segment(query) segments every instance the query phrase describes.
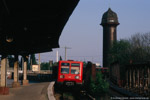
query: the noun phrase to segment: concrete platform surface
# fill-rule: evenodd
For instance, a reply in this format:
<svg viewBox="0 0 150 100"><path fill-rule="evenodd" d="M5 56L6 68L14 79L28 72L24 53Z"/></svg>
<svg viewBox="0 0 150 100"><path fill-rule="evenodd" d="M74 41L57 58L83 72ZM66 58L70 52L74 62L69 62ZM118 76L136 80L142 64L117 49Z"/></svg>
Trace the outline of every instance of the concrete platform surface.
<svg viewBox="0 0 150 100"><path fill-rule="evenodd" d="M49 85L47 89L49 91L47 93L49 100L56 100L54 96L54 86L55 82L53 80Z"/></svg>
<svg viewBox="0 0 150 100"><path fill-rule="evenodd" d="M46 82L42 83L33 83L26 86L22 86L18 88L9 88L9 95L0 95L0 100L48 100L47 91L48 85L49 87L50 82Z"/></svg>

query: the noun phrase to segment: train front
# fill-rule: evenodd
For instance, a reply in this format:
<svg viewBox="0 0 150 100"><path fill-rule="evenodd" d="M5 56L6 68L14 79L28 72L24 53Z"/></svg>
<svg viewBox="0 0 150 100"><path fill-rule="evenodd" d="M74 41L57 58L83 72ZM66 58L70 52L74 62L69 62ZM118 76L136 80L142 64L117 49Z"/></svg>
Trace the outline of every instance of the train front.
<svg viewBox="0 0 150 100"><path fill-rule="evenodd" d="M59 85L72 86L78 85L82 85L83 81L83 62L75 61L59 61L58 73L58 77L57 82Z"/></svg>

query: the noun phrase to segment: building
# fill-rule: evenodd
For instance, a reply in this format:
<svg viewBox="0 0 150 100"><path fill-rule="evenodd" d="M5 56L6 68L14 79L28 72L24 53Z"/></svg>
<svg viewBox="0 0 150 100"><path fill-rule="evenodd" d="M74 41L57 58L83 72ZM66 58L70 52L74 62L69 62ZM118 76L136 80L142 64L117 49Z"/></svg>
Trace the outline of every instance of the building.
<svg viewBox="0 0 150 100"><path fill-rule="evenodd" d="M108 11L107 11L103 14L101 24L99 24L103 26L103 67L107 67L109 66L108 57L109 49L111 48L113 41L116 41L117 39L117 27L119 24L117 14L110 9L112 8L109 8Z"/></svg>

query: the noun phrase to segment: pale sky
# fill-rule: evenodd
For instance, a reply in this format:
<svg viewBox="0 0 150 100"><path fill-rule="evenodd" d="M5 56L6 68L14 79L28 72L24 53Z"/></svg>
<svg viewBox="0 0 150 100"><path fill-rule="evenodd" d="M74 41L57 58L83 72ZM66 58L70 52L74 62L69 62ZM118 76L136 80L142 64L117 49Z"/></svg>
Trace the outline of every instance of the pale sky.
<svg viewBox="0 0 150 100"><path fill-rule="evenodd" d="M150 32L150 10L150 0L80 0L80 1L67 23L60 37L59 43L60 47L64 47L66 46L72 48L67 50L67 58L72 60L85 61L93 61L94 63L98 63L102 64L102 52L103 42L103 29L101 25L100 27L101 20L103 13L107 11L109 7L115 12L117 13L119 22L120 24L117 28L117 39L128 38L132 35L139 32L142 33ZM41 61L44 62L42 61L48 62L46 61L52 60L56 61L56 50L60 51L59 52L59 56L61 55L64 60L65 50L64 48L58 48L59 49L54 49L53 52L43 53L41 55ZM37 56L36 54L37 58L38 60L38 54Z"/></svg>

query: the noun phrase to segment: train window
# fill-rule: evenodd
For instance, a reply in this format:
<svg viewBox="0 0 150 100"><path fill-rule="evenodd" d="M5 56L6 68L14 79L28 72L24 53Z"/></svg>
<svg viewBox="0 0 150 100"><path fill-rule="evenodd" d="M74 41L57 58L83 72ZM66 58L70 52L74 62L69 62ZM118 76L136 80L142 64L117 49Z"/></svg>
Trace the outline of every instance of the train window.
<svg viewBox="0 0 150 100"><path fill-rule="evenodd" d="M61 73L66 74L70 73L69 72L69 63L61 63Z"/></svg>
<svg viewBox="0 0 150 100"><path fill-rule="evenodd" d="M65 74L69 74L69 66L61 66L61 73Z"/></svg>
<svg viewBox="0 0 150 100"><path fill-rule="evenodd" d="M71 66L76 66L77 67L78 66L79 68L80 64L81 63L72 63Z"/></svg>
<svg viewBox="0 0 150 100"><path fill-rule="evenodd" d="M61 63L61 66L69 66L69 63Z"/></svg>
<svg viewBox="0 0 150 100"><path fill-rule="evenodd" d="M79 74L79 68L81 67L73 67L72 65L71 70L71 74Z"/></svg>

